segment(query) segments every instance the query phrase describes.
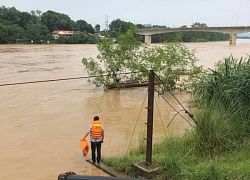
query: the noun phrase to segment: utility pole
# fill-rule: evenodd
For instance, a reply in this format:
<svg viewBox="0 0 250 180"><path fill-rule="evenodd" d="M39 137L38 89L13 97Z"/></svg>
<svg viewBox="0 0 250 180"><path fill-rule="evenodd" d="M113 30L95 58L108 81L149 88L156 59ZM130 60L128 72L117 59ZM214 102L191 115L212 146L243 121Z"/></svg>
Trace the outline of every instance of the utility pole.
<svg viewBox="0 0 250 180"><path fill-rule="evenodd" d="M147 118L147 134L146 155L146 164L151 164L152 162L152 146L153 128L153 120L154 102L154 71L152 70L150 70L149 75L148 96L148 104L147 111L148 109Z"/></svg>
<svg viewBox="0 0 250 180"><path fill-rule="evenodd" d="M160 167L157 165L152 164L152 158L153 132L153 122L154 102L154 75L155 75L153 70L150 70L149 75L148 95L148 104L147 111L148 109L147 116L147 125L147 136L146 141L147 139L146 148L146 163L145 161L136 163L134 164L135 172L138 175L143 177L147 179L151 179L153 174L159 171Z"/></svg>

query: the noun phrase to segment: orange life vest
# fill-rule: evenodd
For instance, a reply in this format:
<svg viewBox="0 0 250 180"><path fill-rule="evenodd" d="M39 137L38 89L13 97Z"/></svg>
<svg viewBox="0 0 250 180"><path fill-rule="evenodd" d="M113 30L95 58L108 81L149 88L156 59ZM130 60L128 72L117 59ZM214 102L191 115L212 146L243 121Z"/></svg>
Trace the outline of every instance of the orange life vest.
<svg viewBox="0 0 250 180"><path fill-rule="evenodd" d="M97 139L98 138L102 138L102 133L103 131L102 126L102 122L99 120L95 121L93 121L92 124L92 126L90 134L91 138Z"/></svg>
<svg viewBox="0 0 250 180"><path fill-rule="evenodd" d="M83 153L83 157L87 157L86 158L88 157L89 147L87 140L83 138L80 139L81 143L81 148Z"/></svg>

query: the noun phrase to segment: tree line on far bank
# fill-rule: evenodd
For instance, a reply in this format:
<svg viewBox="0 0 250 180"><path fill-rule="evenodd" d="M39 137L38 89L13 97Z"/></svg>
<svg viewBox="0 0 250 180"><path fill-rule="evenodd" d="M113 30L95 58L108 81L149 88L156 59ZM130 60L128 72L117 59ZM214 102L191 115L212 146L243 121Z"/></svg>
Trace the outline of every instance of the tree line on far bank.
<svg viewBox="0 0 250 180"><path fill-rule="evenodd" d="M35 43L42 43L48 40L54 40L54 38L51 34L53 30L69 30L76 31L80 32L70 37L63 37L58 39L56 43L98 43L98 38L94 36L90 36L89 33L94 33L95 31L91 24L87 23L85 20L81 20L73 21L68 15L56 12L49 10L43 13L39 10L28 12L22 12L18 10L14 7L8 7L2 6L0 9L0 44L15 43L29 43L32 41Z"/></svg>
<svg viewBox="0 0 250 180"><path fill-rule="evenodd" d="M222 41L229 40L230 36L229 34L226 34L214 32L201 32L195 31L197 32L172 32L170 33L153 35L152 38L152 43L174 42L197 42L216 41ZM119 19L115 19L117 20L112 21L109 27L109 30L107 34L108 35L113 38L117 38L118 36L123 34L128 31L128 29L132 27L130 26L135 26L140 29L149 28L169 28L171 27L155 25L151 26L146 26L142 24L138 24L134 25L133 23L124 21ZM202 23L196 22L191 25L191 27L209 27L204 23ZM186 27L188 26L184 25L180 27ZM141 39L143 39L142 36Z"/></svg>
<svg viewBox="0 0 250 180"><path fill-rule="evenodd" d="M32 41L35 43L43 43L47 41L58 43L73 44L94 44L100 42L100 37L90 35L96 32L100 32L100 25L98 24L94 27L89 23L82 19L75 21L71 19L68 15L49 10L43 13L39 10L28 12L22 12L18 10L14 7L8 7L2 6L0 9L0 44L15 43L29 43ZM152 36L152 43L175 42L195 42L216 41L229 40L229 34L206 32L180 32L176 33L172 33L160 34ZM133 24L133 23L124 21L120 19L116 19L111 22L108 30L101 32L103 36L116 39L120 35L124 34L130 29L135 27L138 28L152 28L145 25L139 24ZM57 40L55 40L51 33L54 30L67 30L78 31L78 33L71 36L62 36ZM205 27L208 26L204 23L199 23L197 22L190 26L197 27ZM158 28L167 27L165 26L154 25L153 28ZM144 40L143 36L138 35L143 42ZM184 25L183 27L188 27Z"/></svg>

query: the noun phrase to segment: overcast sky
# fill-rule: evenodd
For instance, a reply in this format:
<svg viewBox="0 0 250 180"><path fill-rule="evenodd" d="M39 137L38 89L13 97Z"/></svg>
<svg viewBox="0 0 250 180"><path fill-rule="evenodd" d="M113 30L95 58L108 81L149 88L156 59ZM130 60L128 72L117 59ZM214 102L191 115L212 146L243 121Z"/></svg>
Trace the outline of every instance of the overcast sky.
<svg viewBox="0 0 250 180"><path fill-rule="evenodd" d="M175 26L176 27L184 25L190 25L196 21L205 23L209 26L250 26L250 0L94 0L42 0L0 0L0 4L9 7L15 6L18 10L25 11L37 10L38 9L44 12L48 10L52 10L69 15L74 20L83 19L92 24L93 26L100 23L102 30L105 24L105 15L108 15L109 22L116 18L137 23L148 24L146 23L164 25L171 27Z"/></svg>

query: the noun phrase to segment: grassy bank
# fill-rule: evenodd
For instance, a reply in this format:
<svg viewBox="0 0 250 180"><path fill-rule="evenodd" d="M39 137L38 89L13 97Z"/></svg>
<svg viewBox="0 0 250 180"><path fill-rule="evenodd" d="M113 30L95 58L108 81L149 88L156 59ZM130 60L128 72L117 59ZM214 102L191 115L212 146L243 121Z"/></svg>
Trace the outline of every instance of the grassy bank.
<svg viewBox="0 0 250 180"><path fill-rule="evenodd" d="M198 110L195 116L198 122L196 127L193 131L187 132L183 137L172 137L165 140L161 143L154 146L153 153L153 162L161 166L160 174L154 179L163 179L167 178L172 179L250 179L250 103L250 58L244 60L242 59L238 60L230 56L219 62L214 71L204 75L196 85L194 93L194 97ZM114 157L104 158L104 163L114 167L118 171L126 172L133 176L132 164L145 159L145 152L140 149L133 150L125 157Z"/></svg>

